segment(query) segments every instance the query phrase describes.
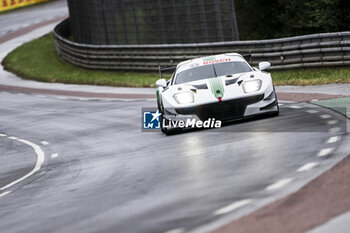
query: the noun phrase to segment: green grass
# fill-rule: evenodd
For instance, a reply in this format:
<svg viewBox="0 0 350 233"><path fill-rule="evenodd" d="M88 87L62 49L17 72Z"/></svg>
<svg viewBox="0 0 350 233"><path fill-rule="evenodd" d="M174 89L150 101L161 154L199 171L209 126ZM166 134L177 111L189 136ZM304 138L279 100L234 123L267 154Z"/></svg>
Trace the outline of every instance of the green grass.
<svg viewBox="0 0 350 233"><path fill-rule="evenodd" d="M321 84L342 83L350 83L350 67L335 67L331 68L319 68L299 69L283 71L275 71L271 72L275 85L317 85Z"/></svg>
<svg viewBox="0 0 350 233"><path fill-rule="evenodd" d="M154 87L157 80L159 78L158 73L121 72L107 71L99 71L80 68L64 61L56 54L55 50L53 34L51 33L38 39L34 40L19 47L12 52L4 59L2 63L6 70L10 71L25 79L30 79L43 82L56 82L74 84L104 85L111 86L142 87Z"/></svg>
<svg viewBox="0 0 350 233"><path fill-rule="evenodd" d="M158 73L121 72L89 70L77 67L66 62L57 56L54 45L53 33L51 33L38 39L34 40L19 47L12 52L4 59L2 63L6 70L10 71L25 79L30 79L45 82L55 82L75 84L104 85L111 86L142 87L154 87L158 77ZM326 68L304 69L281 71L277 71L271 72L275 85L310 85L336 83L350 83L350 67L339 67L335 68Z"/></svg>

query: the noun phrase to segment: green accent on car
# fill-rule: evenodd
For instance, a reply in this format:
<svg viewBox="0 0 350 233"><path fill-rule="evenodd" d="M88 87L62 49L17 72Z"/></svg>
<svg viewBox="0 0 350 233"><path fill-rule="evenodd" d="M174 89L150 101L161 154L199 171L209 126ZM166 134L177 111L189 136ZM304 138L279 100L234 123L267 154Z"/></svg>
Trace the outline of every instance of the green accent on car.
<svg viewBox="0 0 350 233"><path fill-rule="evenodd" d="M159 110L163 111L162 106L162 99L160 95L159 89L158 88L156 92L157 98L157 100L159 104L160 109Z"/></svg>
<svg viewBox="0 0 350 233"><path fill-rule="evenodd" d="M220 96L222 98L224 94L224 88L222 83L221 78L213 78L209 79L209 81L211 89L212 92L216 99L217 97L217 100Z"/></svg>
<svg viewBox="0 0 350 233"><path fill-rule="evenodd" d="M205 57L203 58L203 62L206 62L216 60L215 56L211 56L209 57Z"/></svg>

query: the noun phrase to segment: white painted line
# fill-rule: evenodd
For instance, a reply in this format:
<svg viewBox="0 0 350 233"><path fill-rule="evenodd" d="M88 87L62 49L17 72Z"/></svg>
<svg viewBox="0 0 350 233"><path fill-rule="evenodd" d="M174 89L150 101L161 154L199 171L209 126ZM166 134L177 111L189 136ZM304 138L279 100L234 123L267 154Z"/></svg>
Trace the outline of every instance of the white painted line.
<svg viewBox="0 0 350 233"><path fill-rule="evenodd" d="M280 103L277 105L282 106L285 104Z"/></svg>
<svg viewBox="0 0 350 233"><path fill-rule="evenodd" d="M14 140L19 140L17 139L19 138L15 137L12 136L7 138Z"/></svg>
<svg viewBox="0 0 350 233"><path fill-rule="evenodd" d="M285 179L283 179L273 184L268 186L266 189L267 191L271 191L279 189L290 183L293 179L289 178Z"/></svg>
<svg viewBox="0 0 350 233"><path fill-rule="evenodd" d="M22 139L17 140L33 148L35 152L37 155L37 161L35 166L33 170L24 176L20 178L1 188L0 189L0 190L4 190L11 187L16 184L26 179L34 174L41 169L42 164L43 164L45 159L45 155L41 148L37 145L29 141Z"/></svg>
<svg viewBox="0 0 350 233"><path fill-rule="evenodd" d="M90 99L84 98L78 98L78 100L84 101L88 101Z"/></svg>
<svg viewBox="0 0 350 233"><path fill-rule="evenodd" d="M331 118L331 115L325 114L324 114L320 116L322 119L327 119Z"/></svg>
<svg viewBox="0 0 350 233"><path fill-rule="evenodd" d="M0 134L0 137L6 137L8 135L4 134Z"/></svg>
<svg viewBox="0 0 350 233"><path fill-rule="evenodd" d="M214 215L220 215L225 214L231 212L248 204L252 202L252 200L251 199L248 199L244 200L238 201L224 207L219 209L214 212Z"/></svg>
<svg viewBox="0 0 350 233"><path fill-rule="evenodd" d="M60 96L55 97L58 99L64 100L68 99L68 97Z"/></svg>
<svg viewBox="0 0 350 233"><path fill-rule="evenodd" d="M336 120L333 120L326 122L331 125L336 124L339 122Z"/></svg>
<svg viewBox="0 0 350 233"><path fill-rule="evenodd" d="M318 163L316 162L310 162L312 163L308 163L304 165L297 170L297 172L302 172L310 170L318 165Z"/></svg>
<svg viewBox="0 0 350 233"><path fill-rule="evenodd" d="M317 100L319 99L315 99L311 100L311 102L319 101Z"/></svg>
<svg viewBox="0 0 350 233"><path fill-rule="evenodd" d="M8 191L0 194L0 198L5 196L9 194L10 193L12 192L10 191Z"/></svg>
<svg viewBox="0 0 350 233"><path fill-rule="evenodd" d="M340 132L342 129L339 127L335 127L328 130L331 132Z"/></svg>
<svg viewBox="0 0 350 233"><path fill-rule="evenodd" d="M36 95L36 97L42 98L46 98L46 96L44 95Z"/></svg>
<svg viewBox="0 0 350 233"><path fill-rule="evenodd" d="M39 175L43 175L47 172L43 171L38 174Z"/></svg>
<svg viewBox="0 0 350 233"><path fill-rule="evenodd" d="M296 109L301 109L303 107L299 106L293 105L291 106L289 106L289 108Z"/></svg>
<svg viewBox="0 0 350 233"><path fill-rule="evenodd" d="M48 145L50 143L46 141L42 141L41 144L44 145Z"/></svg>
<svg viewBox="0 0 350 233"><path fill-rule="evenodd" d="M51 158L57 158L58 156L58 154L56 152L55 154L51 154Z"/></svg>
<svg viewBox="0 0 350 233"><path fill-rule="evenodd" d="M178 228L176 229L171 230L164 232L167 233L183 233L186 231L182 228Z"/></svg>
<svg viewBox="0 0 350 233"><path fill-rule="evenodd" d="M333 143L334 143L340 140L342 138L339 136L333 136L332 138L331 136L327 142L328 144Z"/></svg>
<svg viewBox="0 0 350 233"><path fill-rule="evenodd" d="M132 99L120 99L120 101L127 102L133 102L138 100Z"/></svg>
<svg viewBox="0 0 350 233"><path fill-rule="evenodd" d="M305 112L313 114L315 113L318 113L320 111L316 110L308 110Z"/></svg>
<svg viewBox="0 0 350 233"><path fill-rule="evenodd" d="M322 149L319 153L319 154L317 155L321 157L326 156L332 153L334 150L333 148L324 148L326 149Z"/></svg>

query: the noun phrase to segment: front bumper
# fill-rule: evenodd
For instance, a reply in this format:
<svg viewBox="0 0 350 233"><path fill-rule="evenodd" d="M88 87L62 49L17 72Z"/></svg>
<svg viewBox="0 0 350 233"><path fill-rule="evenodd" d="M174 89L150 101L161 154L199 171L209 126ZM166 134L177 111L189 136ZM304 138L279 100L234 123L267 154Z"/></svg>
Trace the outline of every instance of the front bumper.
<svg viewBox="0 0 350 233"><path fill-rule="evenodd" d="M236 99L213 103L200 105L192 107L180 108L175 108L176 113L180 115L193 115L197 117L203 121L207 120L210 118L223 121L227 121L242 118L245 116L247 106L260 102L264 99L264 94L260 94L253 96L245 97Z"/></svg>

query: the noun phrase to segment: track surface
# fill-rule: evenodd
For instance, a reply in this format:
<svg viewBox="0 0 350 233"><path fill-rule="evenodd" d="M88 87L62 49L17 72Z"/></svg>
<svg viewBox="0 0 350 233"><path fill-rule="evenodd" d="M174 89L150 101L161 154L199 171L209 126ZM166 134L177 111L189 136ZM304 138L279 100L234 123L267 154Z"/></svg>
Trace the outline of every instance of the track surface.
<svg viewBox="0 0 350 233"><path fill-rule="evenodd" d="M61 97L50 95L45 96L14 93L0 92L0 232L12 233L23 232L119 232L128 233L148 232L153 233L170 231L176 233L191 231L202 232L242 216L297 190L342 159L347 151L348 137L345 133L346 121L343 116L326 109L305 103L282 103L280 116L226 125L223 129L196 131L168 137L158 133L141 133L141 107L156 107L155 101L116 100ZM1 28L0 37L43 18L48 19L48 15L62 15L66 10L64 0L49 4L0 15Z"/></svg>
<svg viewBox="0 0 350 233"><path fill-rule="evenodd" d="M0 37L4 36L11 33L34 24L36 24L56 18L67 14L67 6L66 1L60 0L58 1L54 1L48 4L42 4L37 6L33 6L4 13L0 14Z"/></svg>
<svg viewBox="0 0 350 233"><path fill-rule="evenodd" d="M333 151L323 157L317 156L325 148L337 149L344 142L340 132L330 133L344 127L344 118L335 113L312 105L300 103L286 103L281 106L281 116L227 125L222 130L203 130L167 137L159 133L141 133L141 108L155 106L155 102L147 101L90 100L68 99L61 97L28 95L9 93L0 93L0 133L31 141L42 148L45 153L45 161L41 170L22 182L6 190L12 192L0 198L0 232L164 232L174 229L192 230L229 214L233 218L241 216L298 188L334 163L339 156ZM15 156L7 156L2 163L16 171L20 169L27 170L36 164L29 166L27 162ZM18 140L0 136L1 145L7 148L5 155L13 150ZM234 208L230 211L219 211L222 207L247 199L251 201L240 208ZM36 159L34 151L28 152L28 148L17 148L17 154L23 154L29 159ZM315 168L302 172L296 172L307 163L318 163ZM18 179L19 173L6 173L6 181ZM339 137L334 143L326 143L332 135ZM289 180L285 185L277 183ZM327 115L327 119L322 119L322 115Z"/></svg>

